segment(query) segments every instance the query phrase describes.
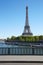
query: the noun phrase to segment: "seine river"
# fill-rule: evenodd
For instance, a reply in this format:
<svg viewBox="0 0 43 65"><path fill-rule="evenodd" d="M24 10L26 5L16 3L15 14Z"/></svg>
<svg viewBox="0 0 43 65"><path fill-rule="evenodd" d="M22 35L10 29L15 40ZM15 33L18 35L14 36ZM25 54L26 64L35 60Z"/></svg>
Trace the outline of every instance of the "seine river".
<svg viewBox="0 0 43 65"><path fill-rule="evenodd" d="M4 43L0 43L0 48L3 47L8 47L12 45L7 45Z"/></svg>

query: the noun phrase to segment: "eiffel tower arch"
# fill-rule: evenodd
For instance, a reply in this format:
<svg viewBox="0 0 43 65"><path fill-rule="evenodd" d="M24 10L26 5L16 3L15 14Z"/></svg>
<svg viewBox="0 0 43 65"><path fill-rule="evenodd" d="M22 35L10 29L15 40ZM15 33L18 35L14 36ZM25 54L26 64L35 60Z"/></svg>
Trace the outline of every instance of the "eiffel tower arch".
<svg viewBox="0 0 43 65"><path fill-rule="evenodd" d="M26 20L23 33L21 34L25 36L32 35L33 35L30 29L29 23L28 20L28 6L26 6Z"/></svg>

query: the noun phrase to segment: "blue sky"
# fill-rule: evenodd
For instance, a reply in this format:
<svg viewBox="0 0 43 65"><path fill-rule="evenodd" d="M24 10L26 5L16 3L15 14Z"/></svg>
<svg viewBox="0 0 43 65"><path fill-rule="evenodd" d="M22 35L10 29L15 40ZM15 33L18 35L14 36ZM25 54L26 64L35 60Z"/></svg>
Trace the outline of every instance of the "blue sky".
<svg viewBox="0 0 43 65"><path fill-rule="evenodd" d="M13 36L11 35L17 36L21 35L23 33L25 22L26 12L25 7L26 9L26 5L28 5L28 10L29 22L30 28L34 36L35 35L43 35L43 0L0 0L0 38L5 38Z"/></svg>

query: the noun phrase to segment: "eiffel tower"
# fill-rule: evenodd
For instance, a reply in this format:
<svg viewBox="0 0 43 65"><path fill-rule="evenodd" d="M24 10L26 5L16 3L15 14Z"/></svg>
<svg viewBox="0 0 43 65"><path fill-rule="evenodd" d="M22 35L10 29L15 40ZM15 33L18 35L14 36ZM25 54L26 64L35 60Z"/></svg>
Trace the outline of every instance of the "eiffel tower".
<svg viewBox="0 0 43 65"><path fill-rule="evenodd" d="M24 36L34 35L31 33L30 27L28 21L28 6L26 6L26 20L24 28L24 32L21 34Z"/></svg>

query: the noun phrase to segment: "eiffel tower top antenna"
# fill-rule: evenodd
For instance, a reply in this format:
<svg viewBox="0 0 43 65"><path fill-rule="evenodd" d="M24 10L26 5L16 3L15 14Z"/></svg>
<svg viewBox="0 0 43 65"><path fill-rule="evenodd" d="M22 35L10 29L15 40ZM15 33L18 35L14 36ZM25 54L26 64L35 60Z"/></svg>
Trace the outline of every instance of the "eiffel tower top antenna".
<svg viewBox="0 0 43 65"><path fill-rule="evenodd" d="M28 0L26 0L26 6L28 6Z"/></svg>
<svg viewBox="0 0 43 65"><path fill-rule="evenodd" d="M26 0L26 20L25 25L29 25L28 14L28 0Z"/></svg>

